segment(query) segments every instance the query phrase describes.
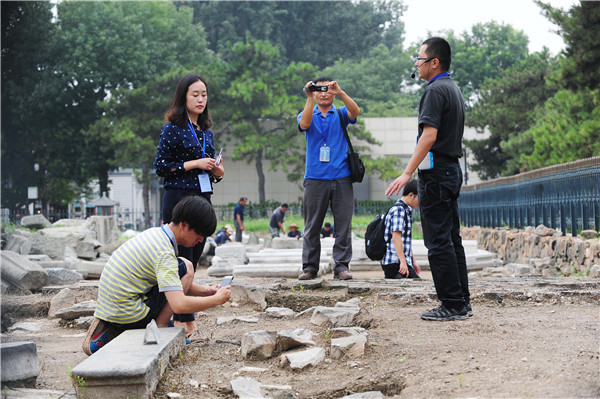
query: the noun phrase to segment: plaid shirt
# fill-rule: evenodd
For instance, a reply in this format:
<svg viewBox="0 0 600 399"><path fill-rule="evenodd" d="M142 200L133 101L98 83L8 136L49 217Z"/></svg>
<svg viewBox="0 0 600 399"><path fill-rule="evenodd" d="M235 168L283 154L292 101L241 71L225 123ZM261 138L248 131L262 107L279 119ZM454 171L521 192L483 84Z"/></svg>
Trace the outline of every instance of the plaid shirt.
<svg viewBox="0 0 600 399"><path fill-rule="evenodd" d="M400 199L399 199L389 211L385 220L385 226L384 239L387 243L387 247L386 254L382 261L383 266L396 263L401 263L395 249L392 238L393 231L402 231L402 238L403 248L407 264L409 268L413 268L412 233L412 208Z"/></svg>

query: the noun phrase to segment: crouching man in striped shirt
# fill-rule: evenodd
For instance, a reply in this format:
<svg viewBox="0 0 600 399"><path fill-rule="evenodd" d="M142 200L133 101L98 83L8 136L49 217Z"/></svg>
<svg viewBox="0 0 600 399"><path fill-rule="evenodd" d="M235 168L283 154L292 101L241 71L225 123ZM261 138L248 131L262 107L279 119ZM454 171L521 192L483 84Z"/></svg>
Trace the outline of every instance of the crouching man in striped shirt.
<svg viewBox="0 0 600 399"><path fill-rule="evenodd" d="M193 282L194 270L192 263L184 258L178 258L177 245L192 247L214 233L217 222L213 208L204 198L197 196L187 196L174 207L172 221L168 224L147 230L126 242L115 251L108 261L101 275L94 321L90 327L83 344L83 350L86 354L91 355L120 333L130 329L143 329L154 319L160 328L169 325L173 313L195 313L226 302L231 298L231 287L201 286Z"/></svg>

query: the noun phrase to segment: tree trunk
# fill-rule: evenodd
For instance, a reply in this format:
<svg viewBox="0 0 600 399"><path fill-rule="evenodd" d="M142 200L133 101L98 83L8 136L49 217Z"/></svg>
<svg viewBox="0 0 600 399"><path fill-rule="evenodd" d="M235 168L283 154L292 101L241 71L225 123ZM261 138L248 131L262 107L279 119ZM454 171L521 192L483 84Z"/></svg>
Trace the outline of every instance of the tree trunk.
<svg viewBox="0 0 600 399"><path fill-rule="evenodd" d="M109 189L108 186L109 181L108 174L108 168L106 167L101 167L98 171L98 179L100 191L100 197L102 197L105 193L108 198Z"/></svg>
<svg viewBox="0 0 600 399"><path fill-rule="evenodd" d="M264 204L265 200L265 177L263 169L263 150L261 149L257 151L255 160L255 164L258 178L258 182L259 202Z"/></svg>

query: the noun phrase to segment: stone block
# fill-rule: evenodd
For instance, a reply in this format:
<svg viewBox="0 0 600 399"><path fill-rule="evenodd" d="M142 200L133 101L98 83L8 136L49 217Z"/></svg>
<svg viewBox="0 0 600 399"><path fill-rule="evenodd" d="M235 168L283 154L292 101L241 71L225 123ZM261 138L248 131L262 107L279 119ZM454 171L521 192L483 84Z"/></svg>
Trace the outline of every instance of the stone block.
<svg viewBox="0 0 600 399"><path fill-rule="evenodd" d="M16 252L20 254L26 255L30 252L31 244L30 239L32 234L30 231L21 229L15 229L9 234L4 250Z"/></svg>
<svg viewBox="0 0 600 399"><path fill-rule="evenodd" d="M110 243L118 240L118 233L119 231L117 227L115 218L112 216L90 216L87 220L86 227L93 233L93 237L102 245Z"/></svg>
<svg viewBox="0 0 600 399"><path fill-rule="evenodd" d="M47 284L52 285L65 285L82 280L84 275L76 271L68 269L62 268L48 268L44 270L46 270L48 274L48 280Z"/></svg>
<svg viewBox="0 0 600 399"><path fill-rule="evenodd" d="M40 373L39 365L36 346L34 342L10 342L10 343L0 343L1 363L1 380L3 386L35 388L35 384L37 377Z"/></svg>
<svg viewBox="0 0 600 399"><path fill-rule="evenodd" d="M302 239L276 237L277 238L273 238L271 246L274 249L291 249L302 248L303 243Z"/></svg>
<svg viewBox="0 0 600 399"><path fill-rule="evenodd" d="M21 225L27 228L34 229L41 229L53 226L48 219L44 215L40 214L36 214L34 215L30 215L22 217L21 221Z"/></svg>
<svg viewBox="0 0 600 399"><path fill-rule="evenodd" d="M47 284L48 274L42 267L23 256L13 251L1 251L1 258L2 262L1 273L2 280L12 286L20 290L38 290Z"/></svg>
<svg viewBox="0 0 600 399"><path fill-rule="evenodd" d="M48 313L48 317L55 317L57 312L62 309L67 308L75 304L75 296L73 291L68 288L64 288L57 294L51 299Z"/></svg>
<svg viewBox="0 0 600 399"><path fill-rule="evenodd" d="M160 340L158 344L143 345L145 329L131 330L125 331L87 359L72 369L72 373L74 384L78 390L78 397L90 399L151 398L156 389L159 379L163 374L168 364L170 359L175 359L185 347L185 334L183 328L159 328Z"/></svg>
<svg viewBox="0 0 600 399"><path fill-rule="evenodd" d="M55 312L55 316L64 320L71 320L86 316L91 316L95 313L96 301L90 300L75 304L67 308L61 309Z"/></svg>
<svg viewBox="0 0 600 399"><path fill-rule="evenodd" d="M234 259L236 264L243 264L247 263L247 258L245 248L245 246L240 243L227 243L229 244L218 246L215 250L215 255L223 259Z"/></svg>
<svg viewBox="0 0 600 399"><path fill-rule="evenodd" d="M283 367L289 366L292 369L297 370L301 370L307 367L312 366L318 364L324 360L326 356L325 350L322 348L311 348L303 351L288 353L283 354L280 359L280 366Z"/></svg>
<svg viewBox="0 0 600 399"><path fill-rule="evenodd" d="M272 357L275 351L277 342L277 332L274 331L259 330L253 331L244 334L241 341L241 352L243 358L266 359Z"/></svg>

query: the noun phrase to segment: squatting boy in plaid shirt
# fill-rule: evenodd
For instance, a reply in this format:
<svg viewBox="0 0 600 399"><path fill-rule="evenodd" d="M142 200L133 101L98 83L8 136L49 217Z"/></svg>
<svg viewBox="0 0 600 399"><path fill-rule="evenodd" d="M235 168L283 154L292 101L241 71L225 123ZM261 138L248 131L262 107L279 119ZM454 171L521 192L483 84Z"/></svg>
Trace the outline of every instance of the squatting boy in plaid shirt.
<svg viewBox="0 0 600 399"><path fill-rule="evenodd" d="M385 219L385 226L384 239L387 244L386 254L382 261L382 266L386 279L420 278L418 274L421 270L413 257L412 244L412 210L418 208L418 195L417 180L412 180L405 185L403 195L394 205L389 211Z"/></svg>

